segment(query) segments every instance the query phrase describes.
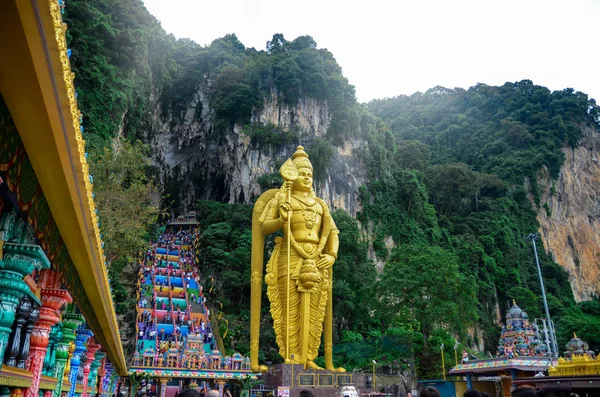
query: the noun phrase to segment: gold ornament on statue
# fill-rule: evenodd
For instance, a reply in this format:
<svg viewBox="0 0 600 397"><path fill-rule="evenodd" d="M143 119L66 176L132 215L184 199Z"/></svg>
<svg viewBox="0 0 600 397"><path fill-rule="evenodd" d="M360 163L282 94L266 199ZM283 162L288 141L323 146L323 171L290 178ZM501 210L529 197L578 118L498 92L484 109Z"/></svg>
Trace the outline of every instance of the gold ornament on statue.
<svg viewBox="0 0 600 397"><path fill-rule="evenodd" d="M266 267L265 279L279 352L287 364L301 364L310 369L321 369L315 363L323 333L325 347L332 346L332 266L336 260L339 243L337 229L326 203L315 195L313 188L313 167L303 147L299 145L293 156L282 165L280 172L284 182L280 189L271 189L261 195L254 206L252 220L252 255L250 348L251 368L254 372L266 372L268 367L258 364L262 283L265 236L283 230L283 238L275 237L275 246ZM333 368L332 349L325 348L325 366L327 370L345 372L343 368Z"/></svg>

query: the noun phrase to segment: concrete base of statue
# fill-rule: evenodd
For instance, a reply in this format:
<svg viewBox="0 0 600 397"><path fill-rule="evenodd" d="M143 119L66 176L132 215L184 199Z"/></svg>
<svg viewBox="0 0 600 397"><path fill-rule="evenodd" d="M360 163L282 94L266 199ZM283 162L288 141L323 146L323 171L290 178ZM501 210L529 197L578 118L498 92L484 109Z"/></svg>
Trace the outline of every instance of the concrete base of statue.
<svg viewBox="0 0 600 397"><path fill-rule="evenodd" d="M361 394L369 390L366 388L369 375L364 373L351 372L343 373L324 370L312 370L304 369L304 366L300 364L275 364L269 368L268 372L261 376L264 381L264 385L273 388L274 396L287 397L298 397L301 391L306 390L310 391L314 397L335 397L341 386L349 385L354 386ZM289 394L286 394L285 390L289 390ZM280 393L283 389L284 393Z"/></svg>

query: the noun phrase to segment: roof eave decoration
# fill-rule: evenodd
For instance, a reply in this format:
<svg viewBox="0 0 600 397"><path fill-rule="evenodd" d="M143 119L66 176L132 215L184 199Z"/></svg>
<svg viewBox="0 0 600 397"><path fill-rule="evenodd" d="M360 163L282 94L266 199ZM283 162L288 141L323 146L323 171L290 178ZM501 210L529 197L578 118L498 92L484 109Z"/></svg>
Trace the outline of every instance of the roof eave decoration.
<svg viewBox="0 0 600 397"><path fill-rule="evenodd" d="M0 57L4 59L0 66L0 89L17 128L51 212L69 253L91 306L91 313L83 313L87 317L94 316L93 331L106 350L110 360L121 375L127 375L127 370L108 279L97 216L93 199L91 180L85 154L85 142L82 135L72 73L68 57L64 26L57 0L38 0L26 1L11 0L0 3ZM67 280L72 275L63 275Z"/></svg>

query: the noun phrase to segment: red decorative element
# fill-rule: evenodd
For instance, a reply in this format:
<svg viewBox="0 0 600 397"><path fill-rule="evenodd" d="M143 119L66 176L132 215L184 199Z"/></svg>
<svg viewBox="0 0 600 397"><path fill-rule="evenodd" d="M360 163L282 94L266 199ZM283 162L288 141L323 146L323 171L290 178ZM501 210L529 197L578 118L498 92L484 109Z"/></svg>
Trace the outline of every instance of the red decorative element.
<svg viewBox="0 0 600 397"><path fill-rule="evenodd" d="M31 291L35 294L37 290L37 285L32 275L28 275L24 277L24 281L29 287Z"/></svg>
<svg viewBox="0 0 600 397"><path fill-rule="evenodd" d="M99 379L98 384L98 392L100 395L104 394L104 384L103 380L107 373L106 368L106 362L107 360L105 356L102 360L101 365L98 371L98 375Z"/></svg>
<svg viewBox="0 0 600 397"><path fill-rule="evenodd" d="M87 392L88 383L90 370L91 370L91 364L95 359L95 354L102 346L96 343L94 337L88 339L87 350L85 354L87 358L83 371L84 375L83 384L83 390L82 397L88 397Z"/></svg>
<svg viewBox="0 0 600 397"><path fill-rule="evenodd" d="M49 340L48 339L52 326L58 323L60 319L57 313L65 304L73 302L68 291L59 289L42 289L42 306L40 309L40 316L31 333L30 352L27 361L27 370L33 373L32 383L26 393L26 397L39 397L39 389L40 379Z"/></svg>
<svg viewBox="0 0 600 397"><path fill-rule="evenodd" d="M43 397L51 397L52 395L52 390L45 390L43 394Z"/></svg>
<svg viewBox="0 0 600 397"><path fill-rule="evenodd" d="M41 288L51 289L55 289L60 288L61 284L59 272L49 269L45 269L41 271L40 284Z"/></svg>

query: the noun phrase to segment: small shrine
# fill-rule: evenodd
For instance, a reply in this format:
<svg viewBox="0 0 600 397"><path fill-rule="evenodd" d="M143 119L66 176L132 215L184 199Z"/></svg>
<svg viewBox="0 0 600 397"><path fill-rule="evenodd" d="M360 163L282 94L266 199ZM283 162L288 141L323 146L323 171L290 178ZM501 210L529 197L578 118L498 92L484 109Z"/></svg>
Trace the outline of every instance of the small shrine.
<svg viewBox="0 0 600 397"><path fill-rule="evenodd" d="M576 393L582 396L595 396L600 395L600 360L593 351L590 350L588 344L579 338L574 334L572 339L566 344L566 351L563 352L563 357L559 358L556 364L549 368L548 372L549 376L535 377L523 379L518 379L514 382L519 385L527 385L543 389L547 396L563 395L567 395L571 393Z"/></svg>
<svg viewBox="0 0 600 397"><path fill-rule="evenodd" d="M594 352L590 350L588 344L580 339L574 334L573 338L566 345L567 350L563 353L564 357L559 358L558 365L549 369L549 376L567 376L600 375L600 359Z"/></svg>
<svg viewBox="0 0 600 397"><path fill-rule="evenodd" d="M495 358L471 360L467 357L463 358L462 362L448 372L452 375L458 375L465 376L467 381L467 388L471 388L473 377L479 377L500 376L502 385L502 396L509 397L513 382L516 378L531 377L538 373L546 371L557 364L556 358L551 358L547 345L540 340L538 330L535 324L531 323L527 314L513 300L513 304L506 314L506 322L501 327L501 332L498 349Z"/></svg>
<svg viewBox="0 0 600 397"><path fill-rule="evenodd" d="M510 359L518 357L541 357L549 355L549 350L546 344L541 342L538 338L536 325L530 322L527 313L517 306L513 300L513 305L508 311L506 315L506 324L502 325L500 339L497 354L498 357L506 357Z"/></svg>

